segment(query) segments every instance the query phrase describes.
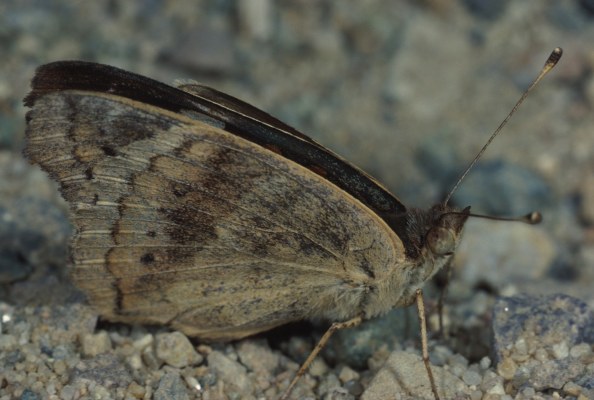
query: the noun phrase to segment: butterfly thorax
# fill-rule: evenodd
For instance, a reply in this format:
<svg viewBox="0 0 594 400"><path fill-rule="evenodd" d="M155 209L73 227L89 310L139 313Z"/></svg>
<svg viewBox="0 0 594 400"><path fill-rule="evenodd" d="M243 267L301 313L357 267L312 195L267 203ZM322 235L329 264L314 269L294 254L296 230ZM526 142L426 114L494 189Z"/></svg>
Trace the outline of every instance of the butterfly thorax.
<svg viewBox="0 0 594 400"><path fill-rule="evenodd" d="M405 228L404 232L399 232L399 236L403 241L406 252L405 263L394 268L394 272L384 281L378 282L376 287L378 295L372 294L366 303L365 312L366 319L385 313L393 308L407 306L413 302L416 290L437 273L451 258L460 241L463 227L467 219L470 208L459 210L448 206L436 205L427 210L412 208L407 211Z"/></svg>

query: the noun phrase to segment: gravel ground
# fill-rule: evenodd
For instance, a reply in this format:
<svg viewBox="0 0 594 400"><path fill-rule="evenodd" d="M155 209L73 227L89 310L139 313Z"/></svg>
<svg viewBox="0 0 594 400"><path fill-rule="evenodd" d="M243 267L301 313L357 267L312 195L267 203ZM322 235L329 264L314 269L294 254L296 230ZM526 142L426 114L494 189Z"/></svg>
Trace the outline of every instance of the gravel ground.
<svg viewBox="0 0 594 400"><path fill-rule="evenodd" d="M93 2L8 0L0 3L0 274L0 399L264 399L277 397L328 325L323 321L293 325L234 343L202 343L163 328L116 325L102 322L68 280L68 239L71 229L55 184L21 158L25 110L21 103L37 65L61 59L82 59L111 64L170 83L179 78L191 78L257 105L318 140L384 182L405 204L424 208L442 199L455 179L506 114L555 46L566 50L560 64L529 98L453 198L457 205L472 205L475 212L499 215L520 215L538 208L545 218L540 226L470 220L456 260L445 307L446 336L432 335L430 353L438 385L447 399L594 399L594 112L594 23L594 2L588 0L559 2L526 2L467 0L436 0L420 2L360 1L356 2L306 1L104 1ZM415 310L395 310L384 317L337 334L297 387L292 398L353 399L432 398L419 352ZM437 332L436 301L444 276L426 286L430 331Z"/></svg>

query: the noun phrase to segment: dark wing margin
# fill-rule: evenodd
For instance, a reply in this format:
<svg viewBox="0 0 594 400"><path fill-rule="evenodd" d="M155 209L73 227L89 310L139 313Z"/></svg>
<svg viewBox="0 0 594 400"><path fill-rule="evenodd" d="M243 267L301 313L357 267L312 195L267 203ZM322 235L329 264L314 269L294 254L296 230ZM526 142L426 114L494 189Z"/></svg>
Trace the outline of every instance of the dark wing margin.
<svg viewBox="0 0 594 400"><path fill-rule="evenodd" d="M229 132L282 155L330 181L356 198L371 209L394 228L399 225L407 210L399 200L368 175L339 157L310 138L266 113L236 98L201 85L192 85L192 94L149 78L106 65L81 61L60 61L40 66L37 70L31 84L33 90L24 98L24 104L29 107L33 106L37 98L49 93L68 90L90 91L113 94L175 112L194 111L208 116L224 123L224 129Z"/></svg>

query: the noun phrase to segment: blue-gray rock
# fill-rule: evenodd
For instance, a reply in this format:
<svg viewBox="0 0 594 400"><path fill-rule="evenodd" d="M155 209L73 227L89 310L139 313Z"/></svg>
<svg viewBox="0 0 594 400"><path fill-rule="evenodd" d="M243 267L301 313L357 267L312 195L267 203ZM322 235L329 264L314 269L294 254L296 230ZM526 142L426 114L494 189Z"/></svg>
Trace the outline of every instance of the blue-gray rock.
<svg viewBox="0 0 594 400"><path fill-rule="evenodd" d="M583 385L584 390L588 390L587 385L591 374L588 370L587 361L570 355L569 348L577 344L586 343L590 345L594 342L594 314L585 303L578 299L562 294L547 296L532 296L524 295L499 299L494 307L493 322L494 351L499 373L504 375L516 389L531 388L539 392L563 389L569 383Z"/></svg>
<svg viewBox="0 0 594 400"><path fill-rule="evenodd" d="M550 360L532 368L528 384L535 389L539 391L543 391L551 389L562 389L567 382L572 382L585 375L585 366L578 361L570 358L565 358L560 360Z"/></svg>
<svg viewBox="0 0 594 400"><path fill-rule="evenodd" d="M173 371L167 373L160 379L158 387L154 394L154 400L185 400L190 398L186 386L178 373Z"/></svg>
<svg viewBox="0 0 594 400"><path fill-rule="evenodd" d="M112 353L106 353L90 359L82 360L73 368L71 382L75 384L80 380L87 380L95 383L108 389L123 388L127 388L132 381L132 377L124 361L116 355Z"/></svg>
<svg viewBox="0 0 594 400"><path fill-rule="evenodd" d="M20 398L20 400L39 400L40 398L40 396L36 393L32 391L29 389L25 389L22 394Z"/></svg>
<svg viewBox="0 0 594 400"><path fill-rule="evenodd" d="M583 301L564 294L556 294L549 296L534 296L522 295L498 299L494 307L493 316L493 333L495 360L498 364L504 357L508 357L511 350L519 339L525 336L530 336L532 340L538 340L537 348L554 351L551 347L564 341L568 347L581 343L594 343L594 313Z"/></svg>

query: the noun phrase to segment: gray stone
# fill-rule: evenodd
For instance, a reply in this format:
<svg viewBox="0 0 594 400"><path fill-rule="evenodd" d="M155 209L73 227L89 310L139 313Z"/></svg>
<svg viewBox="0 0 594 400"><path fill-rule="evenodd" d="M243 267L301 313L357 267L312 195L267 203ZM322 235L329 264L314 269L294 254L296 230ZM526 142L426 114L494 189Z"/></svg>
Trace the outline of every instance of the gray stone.
<svg viewBox="0 0 594 400"><path fill-rule="evenodd" d="M160 379L158 387L154 394L154 400L185 400L190 398L187 388L180 376L177 372L168 372Z"/></svg>
<svg viewBox="0 0 594 400"><path fill-rule="evenodd" d="M376 374L371 383L362 395L361 400L377 400L397 397L403 399L434 399L429 382L428 375L421 357L413 353L397 351L392 353L386 363ZM432 366L432 370L441 397L448 399L456 398L456 395L469 394L470 390L464 382L444 368Z"/></svg>
<svg viewBox="0 0 594 400"><path fill-rule="evenodd" d="M208 366L213 370L218 377L218 381L223 381L225 385L227 394L234 393L241 394L242 396L253 395L254 388L253 386L253 382L249 379L246 368L238 362L233 360L221 352L219 351L212 351L207 357Z"/></svg>
<svg viewBox="0 0 594 400"><path fill-rule="evenodd" d="M474 371L468 370L463 373L461 378L467 385L478 386L482 382L482 378L480 374Z"/></svg>
<svg viewBox="0 0 594 400"><path fill-rule="evenodd" d="M278 353L274 352L268 347L264 341L259 341L252 340L239 343L236 350L241 361L250 371L273 371L279 366L280 358Z"/></svg>
<svg viewBox="0 0 594 400"><path fill-rule="evenodd" d="M517 223L499 223L471 218L466 224L463 239L456 254L457 264L462 266L457 275L470 286L480 283L487 283L494 288L501 289L511 283L531 281L544 278L555 257L555 245L547 232L528 225Z"/></svg>
<svg viewBox="0 0 594 400"><path fill-rule="evenodd" d="M112 353L99 355L91 359L81 360L73 369L71 384L75 384L80 381L88 381L93 382L97 385L108 389L123 388L127 388L132 381L132 377L124 362Z"/></svg>

